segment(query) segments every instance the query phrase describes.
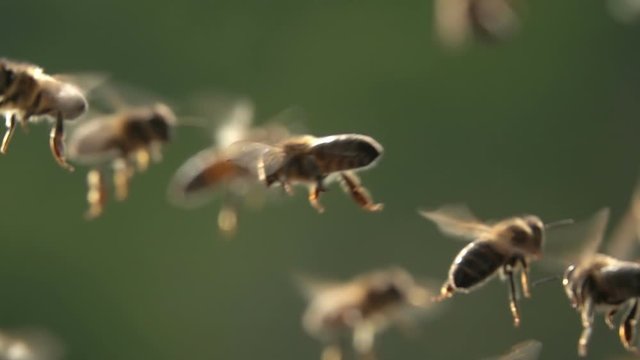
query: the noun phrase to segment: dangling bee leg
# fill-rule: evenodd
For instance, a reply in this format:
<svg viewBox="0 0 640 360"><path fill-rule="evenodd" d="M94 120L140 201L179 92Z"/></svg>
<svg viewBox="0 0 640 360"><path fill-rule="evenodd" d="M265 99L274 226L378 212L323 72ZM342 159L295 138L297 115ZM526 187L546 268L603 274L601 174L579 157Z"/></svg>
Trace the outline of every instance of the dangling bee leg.
<svg viewBox="0 0 640 360"><path fill-rule="evenodd" d="M581 319L583 330L580 337L578 345L578 353L580 357L585 357L587 354L587 349L588 345L592 332L593 321L594 315L594 308L593 301L591 297L587 297L583 305L581 313Z"/></svg>
<svg viewBox="0 0 640 360"><path fill-rule="evenodd" d="M341 183L343 190L349 194L356 203L366 211L375 212L383 210L383 204L378 203L374 203L368 190L362 186L359 177L353 172L343 172L340 174L341 178Z"/></svg>
<svg viewBox="0 0 640 360"><path fill-rule="evenodd" d="M112 165L113 169L113 179L115 190L115 196L118 201L123 201L128 197L129 189L130 178L132 175L132 170L126 158L121 157L114 160Z"/></svg>
<svg viewBox="0 0 640 360"><path fill-rule="evenodd" d="M342 360L342 352L339 346L335 344L331 345L329 345L324 348L321 355L321 360Z"/></svg>
<svg viewBox="0 0 640 360"><path fill-rule="evenodd" d="M635 299L632 301L632 305L624 319L619 328L619 336L622 343L625 348L629 351L638 354L638 349L633 343L634 338L635 340L638 311L638 301L639 300Z"/></svg>
<svg viewBox="0 0 640 360"><path fill-rule="evenodd" d="M516 282L514 278L513 267L509 264L504 266L503 270L504 274L507 278L508 282L509 300L510 309L514 322L514 326L517 327L520 325L520 316L517 301L518 301L517 297L516 288Z"/></svg>
<svg viewBox="0 0 640 360"><path fill-rule="evenodd" d="M525 298L530 298L531 296L529 282L529 267L527 262L524 258L520 258L519 260L521 264L522 268L520 273L521 287L522 293Z"/></svg>
<svg viewBox="0 0 640 360"><path fill-rule="evenodd" d="M1 146L0 147L0 151L3 155L7 153L9 144L12 138L15 131L16 123L16 114L11 114L9 115L5 115L5 119L6 131L3 137Z"/></svg>
<svg viewBox="0 0 640 360"><path fill-rule="evenodd" d="M440 294L432 299L435 302L440 302L453 296L455 292L455 289L453 285L448 282L447 282L441 287Z"/></svg>
<svg viewBox="0 0 640 360"><path fill-rule="evenodd" d="M373 349L374 343L375 333L375 329L374 325L366 321L362 321L354 327L353 338L353 345L356 352L359 356L359 360L375 360L375 354Z"/></svg>
<svg viewBox="0 0 640 360"><path fill-rule="evenodd" d="M139 148L135 153L135 162L137 166L138 171L143 172L147 170L151 159L151 155L148 148Z"/></svg>
<svg viewBox="0 0 640 360"><path fill-rule="evenodd" d="M50 147L54 158L59 165L63 168L70 171L74 170L73 166L67 163L65 158L64 137L64 121L61 115L58 115L52 128L50 134Z"/></svg>
<svg viewBox="0 0 640 360"><path fill-rule="evenodd" d="M224 236L228 238L232 237L235 233L237 229L238 218L237 217L237 211L235 207L227 202L224 202L219 211L217 221L219 230Z"/></svg>
<svg viewBox="0 0 640 360"><path fill-rule="evenodd" d="M318 182L314 184L309 187L309 201L312 206L320 213L323 213L325 209L324 208L319 202L319 199L320 193L326 191L323 186L320 180Z"/></svg>
<svg viewBox="0 0 640 360"><path fill-rule="evenodd" d="M87 200L89 208L84 216L88 219L93 219L101 215L106 201L106 191L100 170L96 169L92 169L87 175L87 186L88 184Z"/></svg>
<svg viewBox="0 0 640 360"><path fill-rule="evenodd" d="M616 314L617 314L618 310L616 307L608 312L607 313L604 317L605 324L612 330L615 329L614 319L613 319Z"/></svg>

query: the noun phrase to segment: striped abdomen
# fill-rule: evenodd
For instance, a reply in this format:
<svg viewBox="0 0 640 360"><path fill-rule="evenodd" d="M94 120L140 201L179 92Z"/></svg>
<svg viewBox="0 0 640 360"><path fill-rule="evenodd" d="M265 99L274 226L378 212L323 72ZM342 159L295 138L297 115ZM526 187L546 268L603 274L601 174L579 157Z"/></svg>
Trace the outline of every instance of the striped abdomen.
<svg viewBox="0 0 640 360"><path fill-rule="evenodd" d="M361 168L370 165L381 156L383 149L381 145L373 139L367 136L354 134L348 134L346 135L340 135L324 137L316 139L311 147L311 153L315 159L322 173L325 174Z"/></svg>
<svg viewBox="0 0 640 360"><path fill-rule="evenodd" d="M449 280L454 287L459 290L470 290L475 286L479 285L490 278L507 260L507 256L497 251L494 245L485 241L476 241L467 245L456 257L450 271Z"/></svg>

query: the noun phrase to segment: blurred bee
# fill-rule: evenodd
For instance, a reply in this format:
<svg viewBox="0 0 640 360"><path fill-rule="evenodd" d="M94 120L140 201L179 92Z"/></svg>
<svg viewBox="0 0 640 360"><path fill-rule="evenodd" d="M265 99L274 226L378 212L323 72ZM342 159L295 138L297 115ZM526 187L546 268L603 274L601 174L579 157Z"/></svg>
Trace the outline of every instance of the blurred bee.
<svg viewBox="0 0 640 360"><path fill-rule="evenodd" d="M375 212L383 209L383 204L374 203L367 189L362 186L359 178L354 171L366 169L374 165L383 153L383 147L371 137L358 134L344 134L317 138L310 135L294 136L274 146L264 146L258 160L258 177L269 187L275 184L281 184L287 193L292 194L292 185L298 183L307 184L309 188L309 203L319 212L323 212L324 208L319 202L319 197L321 193L326 191L325 182L337 176L344 189L360 207L367 211Z"/></svg>
<svg viewBox="0 0 640 360"><path fill-rule="evenodd" d="M580 313L583 330L578 343L578 354L585 357L592 330L595 312L606 312L605 322L611 329L615 329L614 316L626 309L618 330L620 341L627 351L640 356L640 352L635 344L637 317L638 319L638 300L640 296L640 265L634 257L637 252L637 245L640 223L640 192L636 188L630 208L617 226L604 252L598 252L604 236L609 216L609 209L603 209L594 216L582 251L575 252L579 255L573 257L571 265L566 268L562 283L566 294L572 306Z"/></svg>
<svg viewBox="0 0 640 360"><path fill-rule="evenodd" d="M614 19L624 24L629 24L636 21L640 18L640 0L609 0L607 3L610 12Z"/></svg>
<svg viewBox="0 0 640 360"><path fill-rule="evenodd" d="M129 108L107 116L95 118L79 124L72 133L68 142L70 158L75 162L93 167L87 174L88 191L87 196L89 207L86 216L90 218L94 218L102 214L106 199L106 189L103 178L104 165L109 164L113 167L113 178L116 200L124 200L128 196L129 180L135 171L134 164L138 171L144 171L148 167L150 160L159 161L162 156L162 148L171 138L172 129L176 123L176 117L172 110L166 105L161 103L151 105Z"/></svg>
<svg viewBox="0 0 640 360"><path fill-rule="evenodd" d="M237 226L237 208L240 201L250 202L255 207L259 207L264 199L264 186L260 184L256 176L256 169L259 152L263 150L263 144L275 144L289 137L289 130L283 125L272 123L261 126L252 126L254 115L253 105L249 99L225 100L228 109L218 111L225 120L216 131L215 144L191 157L178 169L169 186L169 198L174 204L185 207L194 207L204 204L207 199L206 193L221 191L223 195L223 203L218 215L218 227L223 234L229 236L235 233ZM224 108L226 104L217 104L219 108ZM251 146L255 141L261 144Z"/></svg>
<svg viewBox="0 0 640 360"><path fill-rule="evenodd" d="M0 330L0 359L5 360L57 360L62 358L63 351L60 342L46 331L38 329L27 329L23 330L10 331Z"/></svg>
<svg viewBox="0 0 640 360"><path fill-rule="evenodd" d="M444 234L472 241L462 249L455 258L450 268L448 278L442 287L440 295L435 300L440 301L451 297L457 292L468 293L482 286L497 273L507 280L509 291L509 303L515 326L520 326L520 316L517 301L519 291L516 284L516 278L518 271L520 275L520 292L526 297L530 297L529 282L528 276L530 263L542 257L545 229L551 226L545 225L538 216L527 215L508 218L492 224L484 223L475 218L467 208L461 205L448 205L434 211L420 211L422 216L434 222ZM552 225L564 223L569 221L563 221Z"/></svg>
<svg viewBox="0 0 640 360"><path fill-rule="evenodd" d="M513 0L435 0L435 19L436 33L439 39L444 45L454 48L460 47L472 36L481 40L492 41L499 41L509 39L519 28L519 19L513 8Z"/></svg>
<svg viewBox="0 0 640 360"><path fill-rule="evenodd" d="M515 345L511 348L509 352L501 356L487 359L484 360L535 360L539 359L542 348L542 343L538 341L534 340L526 340Z"/></svg>
<svg viewBox="0 0 640 360"><path fill-rule="evenodd" d="M342 351L339 345L341 336L351 332L353 339L353 347L361 359L374 359L374 340L376 335L392 325L407 325L415 316L428 310L432 310L431 293L427 288L419 285L407 271L399 268L391 268L360 275L347 282L324 283L307 279L301 279L300 284L309 301L308 307L303 315L302 323L306 332L326 345L322 356L322 360L338 360L342 358Z"/></svg>
<svg viewBox="0 0 640 360"><path fill-rule="evenodd" d="M17 123L26 128L28 122L33 121L38 117L49 117L54 119L54 124L50 133L50 147L54 158L60 166L69 170L74 170L66 161L64 146L64 121L76 119L87 111L88 105L82 90L76 85L64 80L59 76L53 76L46 74L42 68L32 64L12 61L7 59L0 59L0 113L4 114L7 130L3 137L0 152L6 154Z"/></svg>

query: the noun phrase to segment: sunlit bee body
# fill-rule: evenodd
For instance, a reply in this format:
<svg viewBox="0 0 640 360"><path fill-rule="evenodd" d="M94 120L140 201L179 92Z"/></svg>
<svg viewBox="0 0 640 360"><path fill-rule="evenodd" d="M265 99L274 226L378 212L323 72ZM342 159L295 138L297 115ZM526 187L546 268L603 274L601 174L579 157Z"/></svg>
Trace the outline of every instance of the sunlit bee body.
<svg viewBox="0 0 640 360"><path fill-rule="evenodd" d="M87 175L88 190L87 199L90 206L86 217L93 218L98 216L102 213L106 198L106 192L101 168L106 164L111 164L114 172L113 179L115 187L115 195L118 200L123 200L127 197L129 181L135 171L134 164L138 171L143 171L148 167L150 160L160 161L162 146L170 140L172 131L176 122L176 118L170 107L160 103L153 105L127 109L113 115L89 120L78 125L72 133L68 143L70 158L75 162L93 167Z"/></svg>
<svg viewBox="0 0 640 360"><path fill-rule="evenodd" d="M563 277L563 286L572 306L580 313L583 330L578 343L578 355L586 356L593 325L594 317L596 312L606 312L605 321L610 328L614 330L614 315L627 309L626 313L621 320L618 331L621 343L628 351L640 355L635 343L638 312L638 301L640 297L640 264L636 261L628 261L633 253L625 244L634 244L638 239L638 227L640 223L639 200L637 192L632 207L623 220L619 223L606 251L610 255L598 252L601 243L606 229L609 215L608 209L601 210L594 218L592 228L586 240L584 249L566 270Z"/></svg>
<svg viewBox="0 0 640 360"><path fill-rule="evenodd" d="M393 268L362 275L344 283L316 283L307 281L302 284L309 299L309 304L303 316L303 326L309 335L323 342L326 346L322 356L323 360L330 360L340 359L342 352L338 344L342 335L351 333L353 337L353 347L363 359L373 358L374 337L392 324L401 325L412 318L412 310L428 310L432 305L430 300L431 294L425 287L418 285L411 275L403 269Z"/></svg>
<svg viewBox="0 0 640 360"><path fill-rule="evenodd" d="M70 170L74 169L65 161L64 140L64 121L75 119L86 112L88 105L84 95L80 88L75 85L45 73L43 69L35 65L16 62L5 59L0 59L0 113L4 115L7 128L0 146L0 153L6 153L17 123L25 127L28 121L33 121L39 117L48 117L54 119L54 125L51 130L50 137L50 147L55 160L63 167Z"/></svg>
<svg viewBox="0 0 640 360"><path fill-rule="evenodd" d="M483 360L536 360L540 358L540 354L542 350L542 343L538 341L534 340L527 340L514 345L506 354L496 357L488 358Z"/></svg>
<svg viewBox="0 0 640 360"><path fill-rule="evenodd" d="M265 147L258 164L258 177L268 185L281 184L287 192L292 193L291 185L298 183L309 185L309 200L312 206L320 212L325 211L318 200L321 192L326 191L325 182L330 176L337 176L343 187L362 208L368 211L381 211L384 205L374 203L367 190L363 187L354 171L365 169L374 165L383 153L383 147L371 137L357 134L344 134L317 138L309 135L293 137L274 146Z"/></svg>
<svg viewBox="0 0 640 360"><path fill-rule="evenodd" d="M504 40L512 36L518 28L519 20L513 8L511 0L435 0L435 15L436 33L442 43L450 47L460 47L471 37L491 42Z"/></svg>
<svg viewBox="0 0 640 360"><path fill-rule="evenodd" d="M530 297L528 275L530 263L541 258L544 238L545 224L536 216L530 215L508 218L490 225L480 222L465 208L461 206L446 206L434 211L422 211L421 215L435 223L446 234L458 237L466 238L472 241L459 252L450 268L448 278L442 287L438 300L443 300L452 296L457 292L468 293L480 287L498 273L507 280L509 291L510 307L515 326L519 326L520 320L517 297L516 275L520 272L520 284L521 290L525 297Z"/></svg>
<svg viewBox="0 0 640 360"><path fill-rule="evenodd" d="M218 227L224 235L229 236L235 233L237 226L237 209L241 201L256 207L260 207L265 198L264 187L257 178L257 160L264 149L264 144L274 144L284 140L290 136L289 130L283 125L273 123L260 126L252 126L253 116L253 105L247 100L240 100L235 102L222 124L216 131L215 144L191 157L178 169L169 186L169 197L174 204L185 207L193 207L204 204L208 199L207 195L218 192L223 194L222 204L218 216Z"/></svg>

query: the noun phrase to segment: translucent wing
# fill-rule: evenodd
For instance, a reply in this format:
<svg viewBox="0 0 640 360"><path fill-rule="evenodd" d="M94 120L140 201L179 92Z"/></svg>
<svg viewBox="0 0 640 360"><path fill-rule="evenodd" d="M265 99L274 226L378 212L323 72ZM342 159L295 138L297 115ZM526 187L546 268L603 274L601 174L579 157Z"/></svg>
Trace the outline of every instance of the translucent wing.
<svg viewBox="0 0 640 360"><path fill-rule="evenodd" d="M603 208L588 219L580 222L568 228L560 228L556 230L548 237L545 247L545 253L550 260L549 264L563 267L569 264L575 264L587 259L598 251L602 243L605 233L610 213L608 208Z"/></svg>
<svg viewBox="0 0 640 360"><path fill-rule="evenodd" d="M216 145L220 148L225 148L236 142L244 140L248 140L251 126L254 116L254 109L253 104L248 98L241 98L234 102L226 105L220 104L220 111L226 111L226 115L219 115L223 122L217 129L215 133L215 139ZM224 110L221 107L229 107Z"/></svg>
<svg viewBox="0 0 640 360"><path fill-rule="evenodd" d="M62 74L58 74L51 76L55 79L62 82L70 83L81 89L84 93L88 93L93 90L99 87L107 82L109 77L106 73L92 72L78 72L80 73Z"/></svg>
<svg viewBox="0 0 640 360"><path fill-rule="evenodd" d="M605 248L605 253L621 260L631 260L637 258L640 247L639 241L640 239L640 185L637 185L634 191L627 211L616 225L609 238Z"/></svg>
<svg viewBox="0 0 640 360"><path fill-rule="evenodd" d="M508 0L472 0L470 4L469 12L474 31L477 35L488 40L505 40L512 36L519 28L519 20L514 10Z"/></svg>
<svg viewBox="0 0 640 360"><path fill-rule="evenodd" d="M446 46L453 48L460 47L467 39L470 30L469 7L469 0L434 0L435 7L434 11L435 15L435 27L436 33L440 41Z"/></svg>
<svg viewBox="0 0 640 360"><path fill-rule="evenodd" d="M513 346L509 352L501 356L487 359L485 360L535 360L539 359L542 349L542 343L536 340L527 340Z"/></svg>
<svg viewBox="0 0 640 360"><path fill-rule="evenodd" d="M447 235L468 240L474 240L480 237L488 235L491 231L491 227L477 219L468 208L465 204L452 204L444 206L432 211L419 211L420 215L429 220L433 221L441 232Z"/></svg>

